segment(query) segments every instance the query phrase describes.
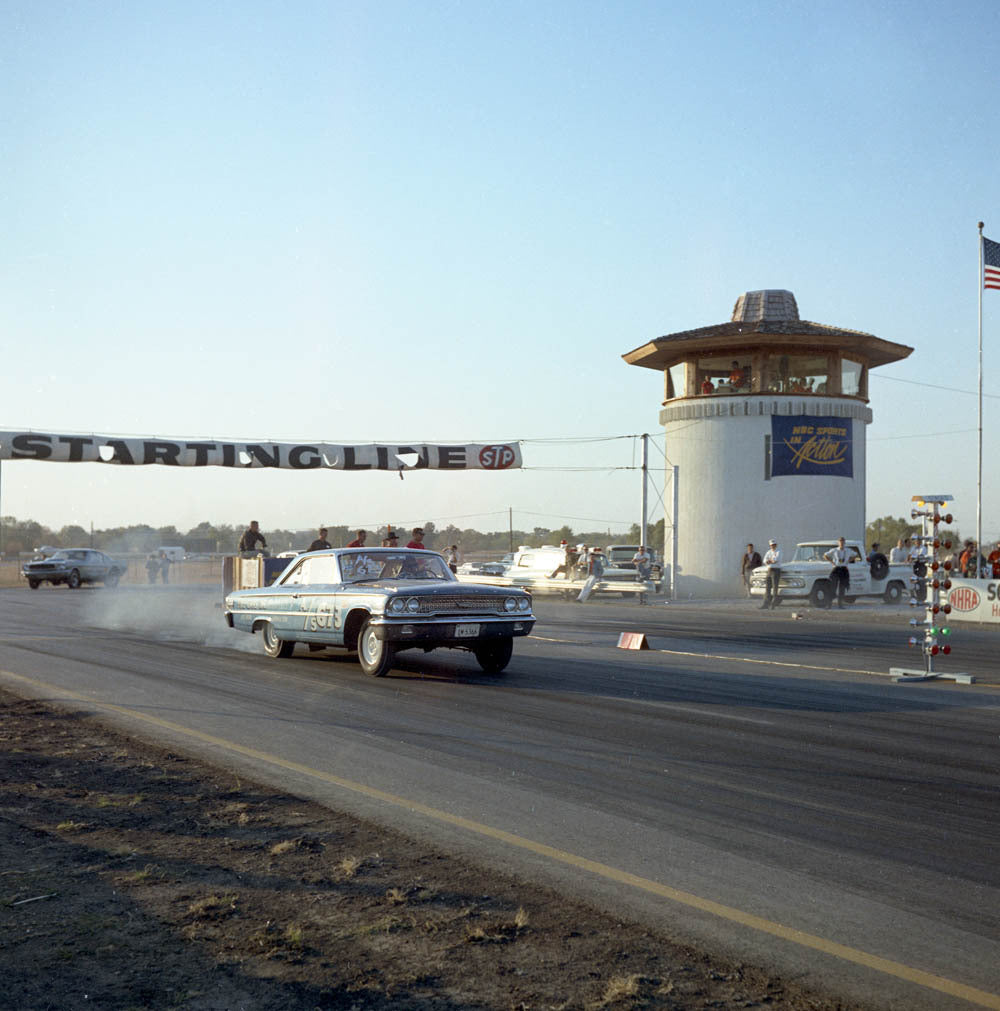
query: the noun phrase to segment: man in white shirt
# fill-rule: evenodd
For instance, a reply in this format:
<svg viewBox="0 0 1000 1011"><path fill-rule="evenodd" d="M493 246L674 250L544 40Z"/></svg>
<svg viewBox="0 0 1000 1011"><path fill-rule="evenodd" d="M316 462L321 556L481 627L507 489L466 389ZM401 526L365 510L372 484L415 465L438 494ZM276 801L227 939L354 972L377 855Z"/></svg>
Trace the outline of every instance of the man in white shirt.
<svg viewBox="0 0 1000 1011"><path fill-rule="evenodd" d="M651 558L645 546L641 545L633 556L631 561L635 567L637 575L637 581L645 582L649 579L651 568Z"/></svg>
<svg viewBox="0 0 1000 1011"><path fill-rule="evenodd" d="M889 559L890 563L903 563L907 561L907 551L905 547L903 539L899 539L896 546L891 549Z"/></svg>
<svg viewBox="0 0 1000 1011"><path fill-rule="evenodd" d="M842 535L838 540L838 546L827 551L824 556L833 566L830 577L831 587L831 595L836 596L838 607L843 608L844 597L849 584L849 572L847 567L849 552L845 545L845 539Z"/></svg>
<svg viewBox="0 0 1000 1011"><path fill-rule="evenodd" d="M776 540L772 538L769 542L769 550L764 554L763 563L768 568L766 580L764 601L761 609L774 608L778 601L778 589L780 578L781 553Z"/></svg>

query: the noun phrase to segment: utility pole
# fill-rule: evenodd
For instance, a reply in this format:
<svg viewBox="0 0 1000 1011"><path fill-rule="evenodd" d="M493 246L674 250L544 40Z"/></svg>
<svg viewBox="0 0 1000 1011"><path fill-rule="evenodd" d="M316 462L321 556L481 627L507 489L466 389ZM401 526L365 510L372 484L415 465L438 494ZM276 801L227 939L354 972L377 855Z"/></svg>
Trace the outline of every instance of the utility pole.
<svg viewBox="0 0 1000 1011"><path fill-rule="evenodd" d="M514 551L514 539L513 530L512 511L512 507L509 506L508 510L509 514L509 550L512 554Z"/></svg>
<svg viewBox="0 0 1000 1011"><path fill-rule="evenodd" d="M641 435L641 470L642 474L640 516L640 544L648 547L647 538L648 498L648 434Z"/></svg>

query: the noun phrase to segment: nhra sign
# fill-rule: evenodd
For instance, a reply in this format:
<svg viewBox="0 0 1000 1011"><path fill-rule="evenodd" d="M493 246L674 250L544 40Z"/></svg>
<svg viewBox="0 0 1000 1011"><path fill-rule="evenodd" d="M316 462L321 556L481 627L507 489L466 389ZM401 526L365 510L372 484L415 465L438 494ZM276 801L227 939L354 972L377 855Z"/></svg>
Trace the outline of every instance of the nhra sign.
<svg viewBox="0 0 1000 1011"><path fill-rule="evenodd" d="M951 588L946 599L952 610L949 617L953 620L1000 623L1000 580L953 579Z"/></svg>
<svg viewBox="0 0 1000 1011"><path fill-rule="evenodd" d="M188 467L222 466L235 468L330 469L355 471L462 470L503 470L521 467L520 443L498 444L416 444L412 445L248 442L162 438L123 438L101 435L67 435L30 431L0 431L0 460L32 460L54 462L92 462L126 466L157 465Z"/></svg>
<svg viewBox="0 0 1000 1011"><path fill-rule="evenodd" d="M802 475L818 475L853 478L853 439L850 419L840 419L805 415L793 416L772 415L771 476Z"/></svg>

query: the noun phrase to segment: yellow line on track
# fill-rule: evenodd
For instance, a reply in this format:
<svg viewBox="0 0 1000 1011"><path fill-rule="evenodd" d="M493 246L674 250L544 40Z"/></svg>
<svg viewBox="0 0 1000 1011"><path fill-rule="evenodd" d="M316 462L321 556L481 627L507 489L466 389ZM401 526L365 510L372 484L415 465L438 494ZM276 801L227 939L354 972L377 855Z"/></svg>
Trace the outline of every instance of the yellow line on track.
<svg viewBox="0 0 1000 1011"><path fill-rule="evenodd" d="M0 676L55 695L84 702L102 710L123 715L203 743L332 785L362 796L392 805L550 859L554 861L718 917L725 920L848 962L967 1001L977 1006L1000 1011L1000 996L817 936L563 850L469 819L289 760L135 710L95 700L89 696L8 671L0 669Z"/></svg>

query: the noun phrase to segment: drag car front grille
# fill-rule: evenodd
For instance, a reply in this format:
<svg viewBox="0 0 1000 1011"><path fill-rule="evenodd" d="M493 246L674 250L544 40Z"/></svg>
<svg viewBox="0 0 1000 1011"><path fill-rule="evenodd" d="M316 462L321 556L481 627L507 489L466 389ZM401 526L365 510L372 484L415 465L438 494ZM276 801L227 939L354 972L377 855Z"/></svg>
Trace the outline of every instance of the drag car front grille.
<svg viewBox="0 0 1000 1011"><path fill-rule="evenodd" d="M482 613L505 613L503 596L449 595L418 597L420 613L453 613L457 614Z"/></svg>

